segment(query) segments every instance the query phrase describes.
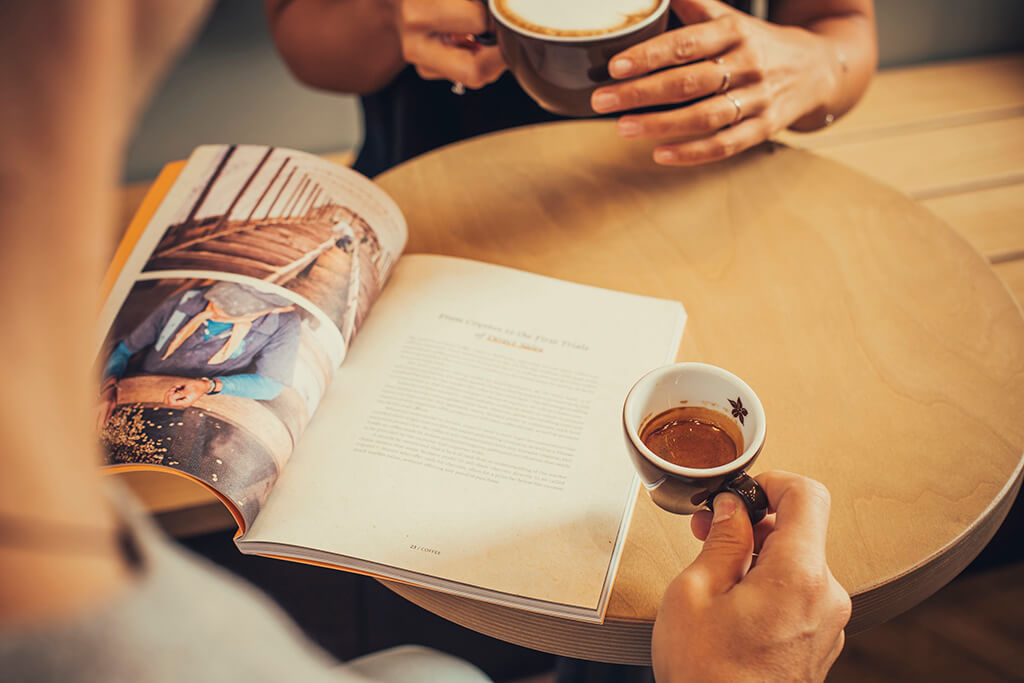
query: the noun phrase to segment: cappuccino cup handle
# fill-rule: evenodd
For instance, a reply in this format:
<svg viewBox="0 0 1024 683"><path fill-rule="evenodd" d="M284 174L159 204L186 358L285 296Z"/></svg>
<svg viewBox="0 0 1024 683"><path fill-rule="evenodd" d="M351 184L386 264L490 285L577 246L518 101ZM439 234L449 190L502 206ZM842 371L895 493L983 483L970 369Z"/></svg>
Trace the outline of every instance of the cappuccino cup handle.
<svg viewBox="0 0 1024 683"><path fill-rule="evenodd" d="M497 41L495 33L492 31L487 31L487 32L473 35L473 39L476 44L484 47L488 47L497 45Z"/></svg>
<svg viewBox="0 0 1024 683"><path fill-rule="evenodd" d="M494 18L488 10L488 29L483 33L473 35L473 39L478 45L486 47L497 45L497 41L494 24ZM481 0L485 6L489 6L487 0Z"/></svg>
<svg viewBox="0 0 1024 683"><path fill-rule="evenodd" d="M711 509L715 495L724 491L729 491L739 496L746 506L752 525L756 525L766 516L768 508L768 499L766 493L755 480L744 472L740 472L739 474L723 485L721 489L708 499L706 503L707 507Z"/></svg>

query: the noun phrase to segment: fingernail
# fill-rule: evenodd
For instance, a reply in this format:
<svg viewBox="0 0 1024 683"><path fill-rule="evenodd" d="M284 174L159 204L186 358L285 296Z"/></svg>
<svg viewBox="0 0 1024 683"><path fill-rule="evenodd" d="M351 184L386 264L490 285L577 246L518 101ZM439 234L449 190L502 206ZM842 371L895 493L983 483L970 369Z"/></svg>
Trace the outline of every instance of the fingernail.
<svg viewBox="0 0 1024 683"><path fill-rule="evenodd" d="M627 58L619 58L612 61L609 65L609 72L612 77L621 78L631 74L635 66L633 62Z"/></svg>
<svg viewBox="0 0 1024 683"><path fill-rule="evenodd" d="M594 95L592 103L593 108L598 111L604 111L616 108L620 104L620 99L615 93L602 92Z"/></svg>
<svg viewBox="0 0 1024 683"><path fill-rule="evenodd" d="M738 507L737 503L734 497L730 495L717 495L713 502L714 515L712 520L712 524L716 524L731 519L737 511Z"/></svg>
<svg viewBox="0 0 1024 683"><path fill-rule="evenodd" d="M667 164L674 163L677 159L675 152L665 149L659 149L654 152L654 159L656 163Z"/></svg>
<svg viewBox="0 0 1024 683"><path fill-rule="evenodd" d="M627 137L633 137L640 134L642 127L639 123L633 120L623 119L617 123L617 131L620 136Z"/></svg>

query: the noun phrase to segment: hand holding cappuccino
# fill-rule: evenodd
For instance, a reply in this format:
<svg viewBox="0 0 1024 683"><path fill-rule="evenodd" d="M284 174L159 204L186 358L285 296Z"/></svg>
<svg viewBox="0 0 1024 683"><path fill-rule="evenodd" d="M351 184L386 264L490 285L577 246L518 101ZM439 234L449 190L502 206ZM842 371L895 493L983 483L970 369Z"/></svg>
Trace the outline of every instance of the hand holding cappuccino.
<svg viewBox="0 0 1024 683"><path fill-rule="evenodd" d="M591 105L600 113L623 112L651 107L664 107L655 113L624 115L618 122L618 132L622 137L667 140L653 151L654 160L661 164L686 165L703 163L734 155L789 127L809 131L829 124L853 105L865 88L875 65L875 40L872 1L855 0L851 3L772 3L773 19L784 26L756 19L716 0L673 0L671 7L684 25L616 54L608 66L611 75L622 82L595 91ZM669 110L663 105L679 105Z"/></svg>

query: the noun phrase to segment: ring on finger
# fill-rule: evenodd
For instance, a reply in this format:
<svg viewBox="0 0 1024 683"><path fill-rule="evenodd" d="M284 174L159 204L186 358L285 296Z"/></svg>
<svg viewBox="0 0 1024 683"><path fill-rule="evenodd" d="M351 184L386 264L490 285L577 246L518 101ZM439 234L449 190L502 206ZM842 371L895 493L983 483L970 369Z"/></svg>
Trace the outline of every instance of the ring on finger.
<svg viewBox="0 0 1024 683"><path fill-rule="evenodd" d="M734 119L729 125L734 125L743 119L743 113L740 100L727 92L725 92L721 95L729 100L735 108L736 112Z"/></svg>
<svg viewBox="0 0 1024 683"><path fill-rule="evenodd" d="M716 92L719 94L725 93L729 87L731 79L731 71L727 68L726 68L723 75L722 81ZM718 57L713 60L716 65L725 66L721 58Z"/></svg>

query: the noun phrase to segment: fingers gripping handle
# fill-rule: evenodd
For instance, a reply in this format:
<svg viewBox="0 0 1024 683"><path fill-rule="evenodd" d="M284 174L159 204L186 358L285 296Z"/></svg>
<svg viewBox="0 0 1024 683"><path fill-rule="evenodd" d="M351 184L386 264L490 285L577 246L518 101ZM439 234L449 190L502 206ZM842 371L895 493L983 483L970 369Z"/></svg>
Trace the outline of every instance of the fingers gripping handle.
<svg viewBox="0 0 1024 683"><path fill-rule="evenodd" d="M766 494L759 484L750 476L742 472L729 481L706 501L706 506L711 510L715 496L724 491L729 491L737 495L744 503L753 526L766 517L768 509L768 499Z"/></svg>

